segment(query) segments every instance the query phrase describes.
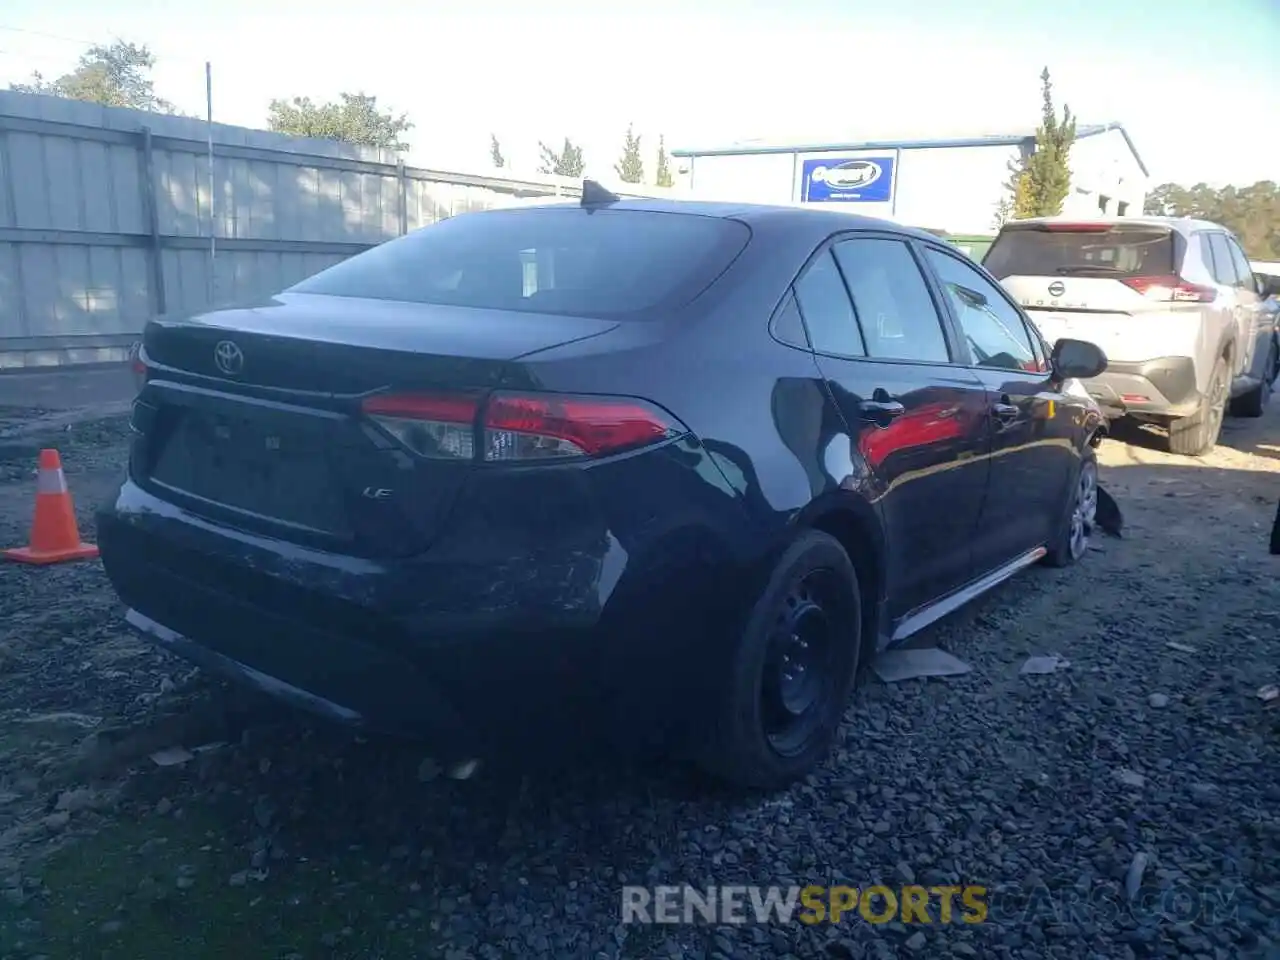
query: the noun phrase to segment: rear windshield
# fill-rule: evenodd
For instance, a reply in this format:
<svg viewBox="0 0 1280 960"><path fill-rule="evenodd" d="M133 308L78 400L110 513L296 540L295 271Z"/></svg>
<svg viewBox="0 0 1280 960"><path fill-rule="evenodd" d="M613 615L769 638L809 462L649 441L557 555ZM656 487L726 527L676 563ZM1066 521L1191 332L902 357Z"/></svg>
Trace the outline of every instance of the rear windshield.
<svg viewBox="0 0 1280 960"><path fill-rule="evenodd" d="M638 317L648 311L687 303L710 285L745 247L751 232L742 222L688 214L569 207L561 208L490 211L451 218L381 245L338 264L291 287L292 292L606 318Z"/></svg>
<svg viewBox="0 0 1280 960"><path fill-rule="evenodd" d="M1010 276L1037 276L1132 277L1169 275L1176 272L1172 232L1164 227L1117 225L1093 230L1046 230L1043 226L1007 227L1001 232L983 260L983 266L1000 281Z"/></svg>

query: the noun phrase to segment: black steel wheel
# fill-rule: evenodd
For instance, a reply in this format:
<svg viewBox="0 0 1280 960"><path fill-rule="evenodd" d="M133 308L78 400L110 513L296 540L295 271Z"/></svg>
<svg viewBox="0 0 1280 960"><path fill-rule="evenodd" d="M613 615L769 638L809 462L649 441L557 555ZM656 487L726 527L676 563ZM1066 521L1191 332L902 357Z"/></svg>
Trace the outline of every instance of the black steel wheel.
<svg viewBox="0 0 1280 960"><path fill-rule="evenodd" d="M835 538L818 531L805 531L783 552L750 612L730 658L711 734L700 754L704 766L718 776L737 785L767 789L780 788L809 772L825 758L839 729L860 662L863 643L861 602L856 571L843 547Z"/></svg>

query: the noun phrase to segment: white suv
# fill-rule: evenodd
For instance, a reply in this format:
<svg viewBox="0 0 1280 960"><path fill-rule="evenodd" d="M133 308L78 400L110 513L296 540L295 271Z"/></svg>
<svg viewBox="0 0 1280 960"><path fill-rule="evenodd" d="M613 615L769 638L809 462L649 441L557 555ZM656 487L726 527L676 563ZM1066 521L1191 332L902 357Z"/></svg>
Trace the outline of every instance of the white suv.
<svg viewBox="0 0 1280 960"><path fill-rule="evenodd" d="M1084 385L1110 417L1129 416L1168 427L1170 451L1199 457L1214 449L1228 402L1234 414L1259 417L1267 404L1280 360L1280 348L1273 314L1261 307L1268 296L1276 294L1274 278L1256 277L1237 240L1228 230L1212 222L1162 217L1126 217L1083 221L1061 218L1027 219L1004 225L982 263L1025 308L1050 344L1062 337L1092 341L1108 355L1108 371Z"/></svg>

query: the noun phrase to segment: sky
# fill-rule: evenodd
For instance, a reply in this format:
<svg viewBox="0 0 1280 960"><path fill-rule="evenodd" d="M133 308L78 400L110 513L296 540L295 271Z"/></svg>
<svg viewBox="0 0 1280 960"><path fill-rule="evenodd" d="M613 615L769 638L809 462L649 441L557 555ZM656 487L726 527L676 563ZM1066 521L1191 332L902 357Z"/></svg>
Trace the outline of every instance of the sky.
<svg viewBox="0 0 1280 960"><path fill-rule="evenodd" d="M0 6L0 87L27 79L35 69L52 78L71 69L88 44L119 38L149 45L159 60L153 76L158 94L192 114L205 115L205 60L212 62L214 120L264 128L269 100L303 95L321 101L360 90L413 120L411 165L478 172L487 165L490 133L496 134L513 169L535 170L539 140L558 146L567 135L583 146L588 173L611 174L629 123L640 133L649 166L660 134L669 148L721 146L748 139L841 142L1033 131L1041 113L1039 72L1049 66L1058 105L1068 104L1082 123L1123 122L1156 182L1247 184L1263 179L1280 180L1280 0L1097 0L1069 5L1021 0L902 0L878 5L856 0L657 0L625 5L577 0L360 0L218 0L204 4L149 0L5 0Z"/></svg>

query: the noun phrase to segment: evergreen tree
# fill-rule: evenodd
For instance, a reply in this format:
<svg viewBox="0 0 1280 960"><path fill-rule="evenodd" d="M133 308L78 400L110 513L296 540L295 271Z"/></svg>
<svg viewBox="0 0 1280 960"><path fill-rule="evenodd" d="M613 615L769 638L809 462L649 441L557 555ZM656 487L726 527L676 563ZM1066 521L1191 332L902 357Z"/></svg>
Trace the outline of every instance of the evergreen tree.
<svg viewBox="0 0 1280 960"><path fill-rule="evenodd" d="M615 165L615 169L620 179L626 183L638 184L643 182L644 177L643 164L640 150L641 138L633 133L633 129L630 124L627 130L624 148L619 162Z"/></svg>
<svg viewBox="0 0 1280 960"><path fill-rule="evenodd" d="M665 148L664 137L660 136L657 156L655 182L658 187L671 187L675 184L669 165L669 158Z"/></svg>
<svg viewBox="0 0 1280 960"><path fill-rule="evenodd" d="M539 140L541 159L540 172L574 178L582 177L585 165L581 147L576 145L567 136L560 151L555 151Z"/></svg>
<svg viewBox="0 0 1280 960"><path fill-rule="evenodd" d="M501 151L499 142L495 134L491 134L491 159L492 165L496 168L501 168L505 167L505 159Z"/></svg>
<svg viewBox="0 0 1280 960"><path fill-rule="evenodd" d="M1013 218L1019 219L1060 214L1070 187L1071 172L1069 162L1070 151L1076 135L1076 119L1065 104L1060 120L1054 107L1049 70L1046 66L1041 75L1043 105L1041 125L1037 128L1034 151L1012 164L1010 188Z"/></svg>

